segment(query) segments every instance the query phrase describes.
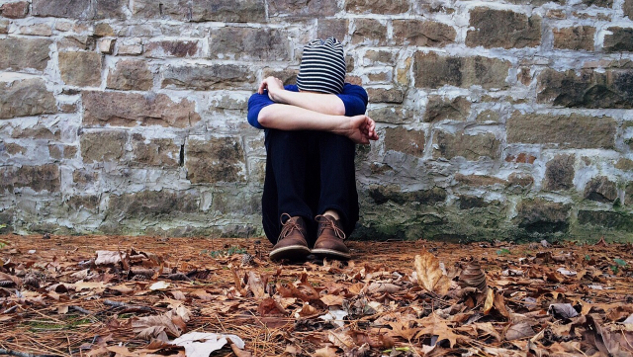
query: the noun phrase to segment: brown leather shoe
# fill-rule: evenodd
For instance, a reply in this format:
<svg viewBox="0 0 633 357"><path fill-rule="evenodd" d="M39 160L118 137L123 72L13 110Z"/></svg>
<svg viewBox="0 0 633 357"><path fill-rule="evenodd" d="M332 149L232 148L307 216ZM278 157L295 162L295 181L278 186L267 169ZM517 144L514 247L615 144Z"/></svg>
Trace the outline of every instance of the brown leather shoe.
<svg viewBox="0 0 633 357"><path fill-rule="evenodd" d="M281 217L283 227L277 242L269 254L270 260L275 260L286 259L295 261L299 260L303 260L311 253L306 240L307 232L303 218L299 216L292 217L285 212ZM287 217L285 224L282 220Z"/></svg>
<svg viewBox="0 0 633 357"><path fill-rule="evenodd" d="M321 258L326 257L336 259L347 260L351 258L350 252L343 241L346 237L341 225L340 221L328 215L318 215L314 218L318 222L317 239L311 252Z"/></svg>

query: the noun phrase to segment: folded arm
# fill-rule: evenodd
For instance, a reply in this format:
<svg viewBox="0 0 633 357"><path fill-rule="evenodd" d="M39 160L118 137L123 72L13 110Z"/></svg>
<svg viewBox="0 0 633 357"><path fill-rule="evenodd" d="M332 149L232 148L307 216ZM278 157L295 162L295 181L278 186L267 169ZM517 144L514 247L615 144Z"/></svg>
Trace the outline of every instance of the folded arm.
<svg viewBox="0 0 633 357"><path fill-rule="evenodd" d="M345 115L345 106L342 100L337 96L333 94L327 94L308 92L294 92L285 90L282 81L274 77L268 77L262 81L258 89L258 94L264 94L266 89L269 97L274 103L286 104L314 111L325 114L340 115Z"/></svg>

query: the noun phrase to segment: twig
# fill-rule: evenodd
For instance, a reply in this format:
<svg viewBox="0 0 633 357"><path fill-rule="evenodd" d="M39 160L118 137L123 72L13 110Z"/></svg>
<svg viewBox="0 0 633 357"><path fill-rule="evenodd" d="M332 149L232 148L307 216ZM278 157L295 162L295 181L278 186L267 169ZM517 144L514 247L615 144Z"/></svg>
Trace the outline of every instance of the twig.
<svg viewBox="0 0 633 357"><path fill-rule="evenodd" d="M22 352L11 350L0 348L0 354L4 354L9 355L20 357L45 357L58 356L56 355L39 355Z"/></svg>
<svg viewBox="0 0 633 357"><path fill-rule="evenodd" d="M128 305L128 304L121 302L120 302L109 300L107 300L107 299L103 301L103 304L114 307L127 307Z"/></svg>
<svg viewBox="0 0 633 357"><path fill-rule="evenodd" d="M7 314L12 312L17 309L18 305L15 305L11 307L2 312L2 314Z"/></svg>
<svg viewBox="0 0 633 357"><path fill-rule="evenodd" d="M72 305L68 307L83 314L88 315L92 315L92 312L89 311L80 307L81 306Z"/></svg>

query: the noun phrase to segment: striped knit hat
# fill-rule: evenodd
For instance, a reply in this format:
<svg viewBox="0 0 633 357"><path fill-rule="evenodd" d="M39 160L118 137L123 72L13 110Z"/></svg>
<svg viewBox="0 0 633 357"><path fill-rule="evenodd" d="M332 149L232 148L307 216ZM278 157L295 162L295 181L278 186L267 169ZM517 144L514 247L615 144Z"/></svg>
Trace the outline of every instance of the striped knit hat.
<svg viewBox="0 0 633 357"><path fill-rule="evenodd" d="M311 91L330 94L338 94L342 92L346 73L346 66L342 44L333 37L331 37L326 40L317 39L312 41L304 47L303 55L300 66L300 70L297 79L297 85L300 90L305 91Z"/></svg>

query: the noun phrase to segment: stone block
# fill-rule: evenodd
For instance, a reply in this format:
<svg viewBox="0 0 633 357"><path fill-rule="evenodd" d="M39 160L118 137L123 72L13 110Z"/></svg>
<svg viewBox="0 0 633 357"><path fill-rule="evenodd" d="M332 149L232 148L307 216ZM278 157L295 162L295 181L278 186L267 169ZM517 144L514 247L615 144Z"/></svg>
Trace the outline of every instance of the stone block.
<svg viewBox="0 0 633 357"><path fill-rule="evenodd" d="M263 73L263 78L266 78L270 76L276 77L282 81L284 85L296 84L296 80L299 72L299 70L295 69L290 69L276 70L269 68L264 68ZM246 69L247 73L251 72Z"/></svg>
<svg viewBox="0 0 633 357"><path fill-rule="evenodd" d="M531 175L522 173L515 173L517 172L510 174L508 177L508 185L511 186L517 186L525 188L529 187L534 183L534 179Z"/></svg>
<svg viewBox="0 0 633 357"><path fill-rule="evenodd" d="M604 39L603 50L606 52L629 52L633 51L633 28L609 27L607 30L612 34L605 35Z"/></svg>
<svg viewBox="0 0 633 357"><path fill-rule="evenodd" d="M566 232L569 226L568 217L569 219L570 206L562 203L552 202L536 198L538 199L527 199L520 202L517 207L517 215L513 218L513 222L530 233L545 233Z"/></svg>
<svg viewBox="0 0 633 357"><path fill-rule="evenodd" d="M629 182L625 188L625 192L624 203L627 207L633 207L633 182Z"/></svg>
<svg viewBox="0 0 633 357"><path fill-rule="evenodd" d="M614 148L617 124L613 118L607 117L592 117L575 114L569 116L563 115L535 114L522 114L518 111L513 113L506 123L507 143L554 144L561 148L601 148L610 149Z"/></svg>
<svg viewBox="0 0 633 357"><path fill-rule="evenodd" d="M8 34L9 27L10 23L10 21L5 19L0 19L0 34ZM2 57L0 55L0 62Z"/></svg>
<svg viewBox="0 0 633 357"><path fill-rule="evenodd" d="M172 139L146 139L140 134L132 134L132 146L134 159L133 161L141 164L148 165L166 167L179 167L180 159L181 146L176 144Z"/></svg>
<svg viewBox="0 0 633 357"><path fill-rule="evenodd" d="M367 88L367 92L371 103L394 103L398 104L403 102L404 100L405 93L402 89L394 88L387 89L383 88Z"/></svg>
<svg viewBox="0 0 633 357"><path fill-rule="evenodd" d="M194 213L199 211L199 197L195 195L165 190L159 191L144 191L120 195L110 195L106 214L116 216L120 216L125 219L156 219L161 217L177 215L179 213Z"/></svg>
<svg viewBox="0 0 633 357"><path fill-rule="evenodd" d="M34 39L9 37L9 38L0 39L0 70L6 70L11 69L15 71L31 68L42 72L47 66L50 59L49 52L52 41L47 39Z"/></svg>
<svg viewBox="0 0 633 357"><path fill-rule="evenodd" d="M466 45L470 47L482 46L486 48L502 47L507 49L525 47L535 47L539 45L541 41L541 18L537 16L528 17L527 15L518 13L508 10L495 10L483 7L478 7L470 11L470 27L474 27L474 30L469 30L466 39Z"/></svg>
<svg viewBox="0 0 633 357"><path fill-rule="evenodd" d="M574 166L575 162L575 156L571 155L561 154L562 155L557 155L551 160L547 162L546 167L544 189L550 191L567 190L573 188L573 181L575 174Z"/></svg>
<svg viewBox="0 0 633 357"><path fill-rule="evenodd" d="M491 133L487 133L475 135L469 135L461 132L454 135L443 131L437 131L435 135L434 141L436 149L433 154L435 158L441 158L451 159L460 156L470 161L475 161L482 157L488 157L495 159L499 157L499 153L500 141Z"/></svg>
<svg viewBox="0 0 633 357"><path fill-rule="evenodd" d="M451 26L442 23L430 21L408 20L393 20L393 37L398 45L426 46L429 47L443 47L455 41L456 35L456 30Z"/></svg>
<svg viewBox="0 0 633 357"><path fill-rule="evenodd" d="M368 189L368 194L377 205L381 205L390 201L397 204L402 205L408 203L417 203L425 205L432 205L446 201L447 195L446 190L438 187L434 187L428 190L408 191L403 192L399 188L391 186L381 186L373 185Z"/></svg>
<svg viewBox="0 0 633 357"><path fill-rule="evenodd" d="M196 22L214 22L237 23L261 23L266 22L266 12L265 5L263 0L197 0L191 2L191 21ZM271 5L269 1L269 12Z"/></svg>
<svg viewBox="0 0 633 357"><path fill-rule="evenodd" d="M186 128L194 125L202 119L196 111L194 102L184 99L179 102L174 102L167 95L150 93L146 95L138 94L115 92L83 91L82 98L84 111L83 124L89 126L101 125L122 126L130 127L139 125L143 126L156 125L167 127Z"/></svg>
<svg viewBox="0 0 633 357"><path fill-rule="evenodd" d="M52 28L50 24L28 24L30 25L20 26L17 33L28 36L33 36L50 37L53 33Z"/></svg>
<svg viewBox="0 0 633 357"><path fill-rule="evenodd" d="M146 43L144 47L144 55L148 57L158 58L173 57L183 58L188 57L198 57L201 44L197 41L164 40L162 41L154 41Z"/></svg>
<svg viewBox="0 0 633 357"><path fill-rule="evenodd" d="M345 8L347 12L362 14L399 14L409 12L409 2L405 0L347 0L345 3Z"/></svg>
<svg viewBox="0 0 633 357"><path fill-rule="evenodd" d="M498 112L493 110L485 110L477 115L476 120L479 124L480 123L499 122L500 117Z"/></svg>
<svg viewBox="0 0 633 357"><path fill-rule="evenodd" d="M14 2L6 3L0 6L0 14L4 17L14 19L19 19L24 18L28 15L29 7L29 3L25 1Z"/></svg>
<svg viewBox="0 0 633 357"><path fill-rule="evenodd" d="M97 47L100 53L105 54L111 54L114 52L114 48L116 41L115 39L99 39L97 45Z"/></svg>
<svg viewBox="0 0 633 357"><path fill-rule="evenodd" d="M615 168L616 168L623 171L633 171L633 160L628 159L624 158L620 158L622 159L619 159L615 166Z"/></svg>
<svg viewBox="0 0 633 357"><path fill-rule="evenodd" d="M592 6L608 8L612 8L613 6L613 0L582 0L582 4L583 4L589 7Z"/></svg>
<svg viewBox="0 0 633 357"><path fill-rule="evenodd" d="M501 185L505 186L509 183L507 181L496 177L485 175L465 175L458 173L454 176L455 181L468 186L478 187L487 186Z"/></svg>
<svg viewBox="0 0 633 357"><path fill-rule="evenodd" d="M335 0L309 1L303 0L299 1L295 0L268 0L268 11L269 17L279 17L284 20L289 20L306 18L309 19L328 17L334 15L340 11L339 2Z"/></svg>
<svg viewBox="0 0 633 357"><path fill-rule="evenodd" d="M98 208L100 203L100 196L96 195L90 195L86 196L71 196L66 199L63 203L64 206L68 207L71 211L75 212L80 211L83 209L90 210L94 210Z"/></svg>
<svg viewBox="0 0 633 357"><path fill-rule="evenodd" d="M130 90L147 91L151 89L153 85L153 76L149 69L146 61L138 60L119 60L115 67L108 77L107 84L107 88L122 90Z"/></svg>
<svg viewBox="0 0 633 357"><path fill-rule="evenodd" d="M183 88L204 91L209 90L230 89L246 85L254 85L256 77L253 71L246 66L231 64L215 64L213 65L202 65L168 66L163 75L162 88Z"/></svg>
<svg viewBox="0 0 633 357"><path fill-rule="evenodd" d="M486 207L490 205L491 204L487 202L481 197L464 195L460 195L459 198L459 209L464 210L466 210L476 208L481 208Z"/></svg>
<svg viewBox="0 0 633 357"><path fill-rule="evenodd" d="M617 188L615 183L611 181L604 176L594 178L589 182L587 184L584 191L584 195L585 199L601 202L610 203L614 201L618 196Z"/></svg>
<svg viewBox="0 0 633 357"><path fill-rule="evenodd" d="M94 29L94 35L98 37L108 37L115 36L115 33L112 27L107 23L96 23Z"/></svg>
<svg viewBox="0 0 633 357"><path fill-rule="evenodd" d="M463 97L457 97L453 99L448 99L441 96L429 96L429 98L424 117L424 122L435 122L448 119L449 120L465 121L469 116L471 108L471 102Z"/></svg>
<svg viewBox="0 0 633 357"><path fill-rule="evenodd" d="M510 62L494 58L489 58L480 56L464 57L442 56L435 53L430 53L416 52L413 73L415 80L415 86L419 88L439 88L445 85L449 85L466 88L475 85L479 85L486 89L493 88L505 88L508 86L506 79L510 66Z"/></svg>
<svg viewBox="0 0 633 357"><path fill-rule="evenodd" d="M74 170L72 175L73 179L73 182L82 186L86 186L90 184L92 184L98 181L99 177L98 173L89 171L87 170Z"/></svg>
<svg viewBox="0 0 633 357"><path fill-rule="evenodd" d="M58 166L54 164L46 164L39 166L23 166L18 169L15 174L15 187L28 187L38 192L42 191L55 192L59 191L61 183L60 176L60 171Z"/></svg>
<svg viewBox="0 0 633 357"><path fill-rule="evenodd" d="M522 152L517 155L511 155L506 156L505 161L508 162L523 163L532 164L536 161L536 156L533 155L528 153Z"/></svg>
<svg viewBox="0 0 633 357"><path fill-rule="evenodd" d="M94 52L59 52L59 67L62 79L66 84L83 87L98 87L101 82L102 56L101 54Z"/></svg>
<svg viewBox="0 0 633 357"><path fill-rule="evenodd" d="M14 191L14 187L16 180L16 170L14 167L0 166L0 193L6 193L4 192L13 193Z"/></svg>
<svg viewBox="0 0 633 357"><path fill-rule="evenodd" d="M560 28L561 29L553 28L554 40L554 48L564 49L579 50L594 51L594 40L596 28L591 26L580 26L576 27Z"/></svg>
<svg viewBox="0 0 633 357"><path fill-rule="evenodd" d="M331 37L335 37L338 41L343 41L348 33L349 25L349 19L323 19L319 18L317 26L317 38L325 39Z"/></svg>
<svg viewBox="0 0 633 357"><path fill-rule="evenodd" d="M598 211L580 210L578 213L578 223L582 225L591 225L603 228L612 229L627 232L633 232L633 215L624 213L609 211Z"/></svg>
<svg viewBox="0 0 633 357"><path fill-rule="evenodd" d="M132 14L134 18L151 19L166 19L180 21L189 21L191 18L191 9L189 0L162 0L159 2L152 0L136 0L132 2Z"/></svg>
<svg viewBox="0 0 633 357"><path fill-rule="evenodd" d="M374 109L370 109L368 113L370 117L376 121L376 122L394 124L402 124L407 122L412 119L412 115L410 110L404 109L399 107L390 106L386 107L378 108Z"/></svg>
<svg viewBox="0 0 633 357"><path fill-rule="evenodd" d="M266 28L243 28L225 27L211 31L209 42L209 48L210 58L215 59L265 60L273 60L286 61L290 59L290 47L287 37L281 30Z"/></svg>
<svg viewBox="0 0 633 357"><path fill-rule="evenodd" d="M41 17L48 17L69 18L81 20L90 20L111 18L120 19L126 18L123 11L124 4L128 2L124 0L101 0L97 1L85 0L33 0L32 5L33 15Z"/></svg>
<svg viewBox="0 0 633 357"><path fill-rule="evenodd" d="M370 50L366 51L363 59L365 64L373 65L376 64L382 64L395 65L397 60L397 53L385 50Z"/></svg>
<svg viewBox="0 0 633 357"><path fill-rule="evenodd" d="M6 151L9 155L24 154L27 150L27 148L15 143L4 143L0 142L0 153L4 151Z"/></svg>
<svg viewBox="0 0 633 357"><path fill-rule="evenodd" d="M245 180L244 174L245 170L244 152L240 143L240 139L236 137L214 137L209 140L205 141L193 139L187 141L185 148L185 166L187 169L187 178L193 183L209 183L213 184L223 182L237 182Z"/></svg>
<svg viewBox="0 0 633 357"><path fill-rule="evenodd" d="M624 15L628 17L631 20L633 20L633 0L625 0L623 7Z"/></svg>
<svg viewBox="0 0 633 357"><path fill-rule="evenodd" d="M354 29L351 35L352 37L352 43L356 44L368 42L378 45L385 45L387 41L387 30L386 26L381 24L378 20L372 19L356 19L354 22Z"/></svg>
<svg viewBox="0 0 633 357"><path fill-rule="evenodd" d="M122 41L118 42L118 55L139 55L143 53L143 45L141 39L137 38L130 39L126 39Z"/></svg>
<svg viewBox="0 0 633 357"><path fill-rule="evenodd" d="M400 152L421 158L424 154L425 142L425 132L421 130L408 130L402 127L397 127L393 128L385 128L385 137L384 141L385 145L385 150L391 150Z"/></svg>
<svg viewBox="0 0 633 357"><path fill-rule="evenodd" d="M29 116L35 116L45 114L52 114L57 112L56 100L52 92L48 91L43 80L36 78L19 80L11 82L4 82L0 81L0 119L8 119Z"/></svg>
<svg viewBox="0 0 633 357"><path fill-rule="evenodd" d="M121 159L125 153L125 148L128 138L127 133L119 131L97 131L95 132L84 132L80 137L80 146L81 154L84 163L88 163L108 161L117 161Z"/></svg>
<svg viewBox="0 0 633 357"><path fill-rule="evenodd" d="M578 76L573 69L562 73L552 69L545 69L538 77L537 99L538 103L551 103L557 106L588 108L602 108L629 109L633 108L633 69L610 69L600 72L589 69L581 70Z"/></svg>

